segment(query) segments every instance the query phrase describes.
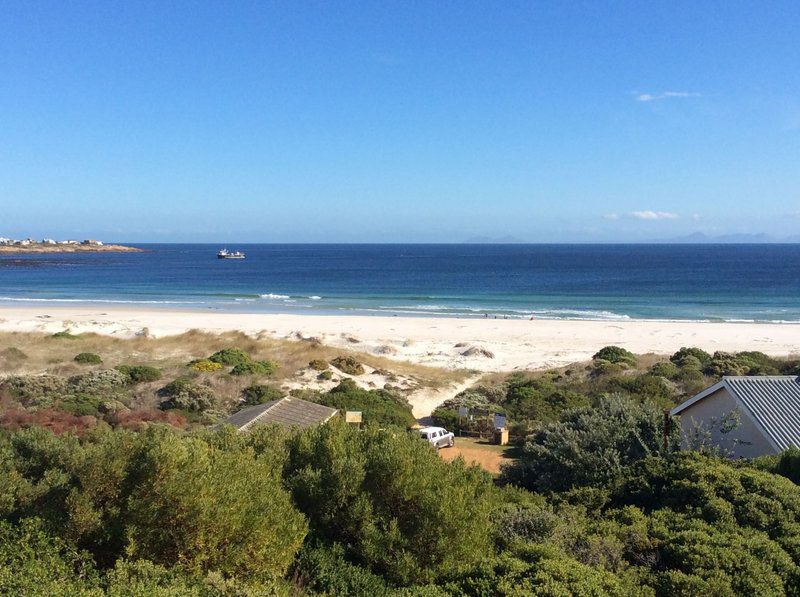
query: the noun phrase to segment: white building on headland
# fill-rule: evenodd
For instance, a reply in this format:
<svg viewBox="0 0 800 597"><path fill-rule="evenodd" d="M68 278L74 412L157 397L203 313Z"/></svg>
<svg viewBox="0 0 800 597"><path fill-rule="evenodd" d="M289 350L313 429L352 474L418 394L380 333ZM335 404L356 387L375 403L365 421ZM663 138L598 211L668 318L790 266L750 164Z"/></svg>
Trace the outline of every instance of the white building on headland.
<svg viewBox="0 0 800 597"><path fill-rule="evenodd" d="M101 241L92 239L87 239L89 240L85 240L81 243L84 245L93 246L103 246L103 244Z"/></svg>
<svg viewBox="0 0 800 597"><path fill-rule="evenodd" d="M55 245L57 244L55 240L54 239L46 238L41 241L41 244L48 245Z"/></svg>

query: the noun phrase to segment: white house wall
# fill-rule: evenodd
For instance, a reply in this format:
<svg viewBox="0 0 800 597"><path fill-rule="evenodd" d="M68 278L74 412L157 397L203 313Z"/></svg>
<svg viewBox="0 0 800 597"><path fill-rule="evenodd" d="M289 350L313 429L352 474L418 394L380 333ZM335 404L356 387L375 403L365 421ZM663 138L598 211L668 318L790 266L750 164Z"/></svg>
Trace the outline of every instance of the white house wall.
<svg viewBox="0 0 800 597"><path fill-rule="evenodd" d="M710 431L710 440L713 444L721 446L735 458L751 458L776 452L767 439L745 411L738 404L725 388L722 388L698 401L680 413L680 418L684 444L685 448L695 424L701 424L703 428ZM720 433L719 424L711 428L712 420L718 421L724 416L734 410L738 411L740 416L740 423L737 428L725 434Z"/></svg>

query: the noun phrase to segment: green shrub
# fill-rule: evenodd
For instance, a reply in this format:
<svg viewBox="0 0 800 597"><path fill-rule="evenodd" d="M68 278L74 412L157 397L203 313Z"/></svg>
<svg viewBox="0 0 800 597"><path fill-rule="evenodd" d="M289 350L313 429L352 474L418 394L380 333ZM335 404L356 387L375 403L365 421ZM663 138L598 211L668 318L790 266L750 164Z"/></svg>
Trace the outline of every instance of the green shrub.
<svg viewBox="0 0 800 597"><path fill-rule="evenodd" d="M225 348L211 355L207 360L227 366L234 366L250 362L251 358L247 353L237 348Z"/></svg>
<svg viewBox="0 0 800 597"><path fill-rule="evenodd" d="M409 427L416 421L406 400L402 397L382 389L376 390L366 390L359 387L352 379L346 378L329 392L318 395L310 399L316 402L342 410L349 410L362 411L364 423L374 423L382 425L394 425L402 427Z"/></svg>
<svg viewBox="0 0 800 597"><path fill-rule="evenodd" d="M277 363L270 361L249 361L247 362L238 364L232 368L230 374L235 376L246 375L270 375L276 371L278 367Z"/></svg>
<svg viewBox="0 0 800 597"><path fill-rule="evenodd" d="M624 364L613 363L604 359L594 359L589 367L590 371L593 376L605 376L616 375L625 369Z"/></svg>
<svg viewBox="0 0 800 597"><path fill-rule="evenodd" d="M641 401L648 401L658 405L665 409L674 405L676 395L675 388L663 377L656 376L651 374L643 374L634 376L623 376L614 379L611 384L611 388L617 391L622 391L636 398Z"/></svg>
<svg viewBox="0 0 800 597"><path fill-rule="evenodd" d="M118 365L115 369L126 375L130 378L130 382L134 384L157 381L161 378L161 370L155 367L144 365Z"/></svg>
<svg viewBox="0 0 800 597"><path fill-rule="evenodd" d="M306 521L295 509L281 483L279 469L249 450L224 450L197 439L182 439L171 433L161 435L136 456L133 468L141 472L127 502L127 521L128 552L131 558L144 557L167 567L178 565L199 575L213 570L225 576L270 580L282 577L301 546L306 533Z"/></svg>
<svg viewBox="0 0 800 597"><path fill-rule="evenodd" d="M63 397L59 402L58 407L62 410L76 416L97 416L102 399L84 394L72 394Z"/></svg>
<svg viewBox="0 0 800 597"><path fill-rule="evenodd" d="M99 595L98 577L90 556L85 552L77 550L62 539L48 533L43 523L36 519L25 519L13 525L5 521L0 521L0 595Z"/></svg>
<svg viewBox="0 0 800 597"><path fill-rule="evenodd" d="M333 378L333 372L329 370L324 370L318 374L317 379L321 381L325 381L330 380Z"/></svg>
<svg viewBox="0 0 800 597"><path fill-rule="evenodd" d="M9 347L0 352L1 356L10 361L17 361L26 360L28 357L28 355L18 348L14 347Z"/></svg>
<svg viewBox="0 0 800 597"><path fill-rule="evenodd" d="M504 467L504 478L513 484L538 491L562 491L581 486L603 486L618 477L624 467L654 454L663 454L663 414L661 410L646 403L637 403L619 396L603 397L596 406L565 411L558 422L543 426L527 439L519 460L514 464ZM667 449L676 449L679 442L679 425L672 424Z"/></svg>
<svg viewBox="0 0 800 597"><path fill-rule="evenodd" d="M661 362L653 365L650 369L650 374L668 379L674 379L680 374L680 370L678 366L672 362Z"/></svg>
<svg viewBox="0 0 800 597"><path fill-rule="evenodd" d="M261 404L275 400L278 400L284 396L283 392L278 388L272 386L260 384L255 384L245 388L242 392L243 404L250 406Z"/></svg>
<svg viewBox="0 0 800 597"><path fill-rule="evenodd" d="M33 375L12 376L6 379L2 382L2 386L8 389L10 394L14 397L22 400L24 403L29 404L37 399L46 398L50 399L58 397L66 392L68 387L67 380L61 377L49 374Z"/></svg>
<svg viewBox="0 0 800 597"><path fill-rule="evenodd" d="M161 403L159 407L163 410L174 409L178 409L196 412L204 412L214 407L216 403L216 398L210 387L198 385L185 378L179 378L169 383L159 390L159 396L165 398Z"/></svg>
<svg viewBox="0 0 800 597"><path fill-rule="evenodd" d="M69 388L72 392L97 396L108 395L113 396L123 392L130 379L127 375L115 369L110 370L94 371L69 378L68 382Z"/></svg>
<svg viewBox="0 0 800 597"><path fill-rule="evenodd" d="M621 347L615 346L606 346L598 351L592 358L595 360L604 360L616 364L634 366L636 365L637 359L633 353Z"/></svg>
<svg viewBox="0 0 800 597"><path fill-rule="evenodd" d="M304 582L304 586L315 594L336 596L359 595L374 597L392 597L397 594L382 577L363 567L347 561L345 549L337 542L330 546L319 544L305 546L301 551L294 566L295 575L299 576Z"/></svg>
<svg viewBox="0 0 800 597"><path fill-rule="evenodd" d="M102 358L98 355L94 353L84 352L75 356L73 360L78 363L83 364L102 364Z"/></svg>
<svg viewBox="0 0 800 597"><path fill-rule="evenodd" d="M327 543L339 543L348 549L348 556L369 566L373 571L401 584L423 583L468 570L491 549L490 537L494 490L489 474L458 462L446 463L426 443L404 433L386 431L370 426L361 431L335 419L327 424L306 430L289 440L290 451L284 477L297 505L308 517L313 537Z"/></svg>
<svg viewBox="0 0 800 597"><path fill-rule="evenodd" d="M75 340L80 338L80 335L75 335L67 331L60 331L52 334L51 338L62 339Z"/></svg>
<svg viewBox="0 0 800 597"><path fill-rule="evenodd" d="M684 360L688 357L696 358L700 364L704 365L711 361L712 357L708 352L696 347L683 347L670 357L670 361L681 367L685 367Z"/></svg>
<svg viewBox="0 0 800 597"><path fill-rule="evenodd" d="M321 371L328 370L329 364L326 360L320 359L314 359L309 362L309 367L314 370Z"/></svg>
<svg viewBox="0 0 800 597"><path fill-rule="evenodd" d="M365 371L363 365L352 356L339 356L331 361L332 365L344 373L355 376L362 375Z"/></svg>

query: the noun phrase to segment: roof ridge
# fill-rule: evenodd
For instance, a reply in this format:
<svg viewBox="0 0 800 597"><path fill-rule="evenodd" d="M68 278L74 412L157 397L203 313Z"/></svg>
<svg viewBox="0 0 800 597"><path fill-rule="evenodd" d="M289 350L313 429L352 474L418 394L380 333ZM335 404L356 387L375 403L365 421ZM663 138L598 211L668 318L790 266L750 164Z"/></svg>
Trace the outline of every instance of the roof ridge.
<svg viewBox="0 0 800 597"><path fill-rule="evenodd" d="M288 398L285 396L276 400L270 405L255 417L242 426L241 429L246 429L254 423L260 419L281 402Z"/></svg>

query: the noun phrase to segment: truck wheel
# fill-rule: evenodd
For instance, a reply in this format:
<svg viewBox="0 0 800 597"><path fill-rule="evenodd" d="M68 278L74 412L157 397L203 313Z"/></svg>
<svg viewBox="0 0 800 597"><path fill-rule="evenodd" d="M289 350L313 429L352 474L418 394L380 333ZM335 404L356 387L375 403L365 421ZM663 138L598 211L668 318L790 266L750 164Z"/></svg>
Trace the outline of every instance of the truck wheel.
<svg viewBox="0 0 800 597"><path fill-rule="evenodd" d="M453 447L455 442L454 443L454 438L451 437L449 440L448 447Z"/></svg>

